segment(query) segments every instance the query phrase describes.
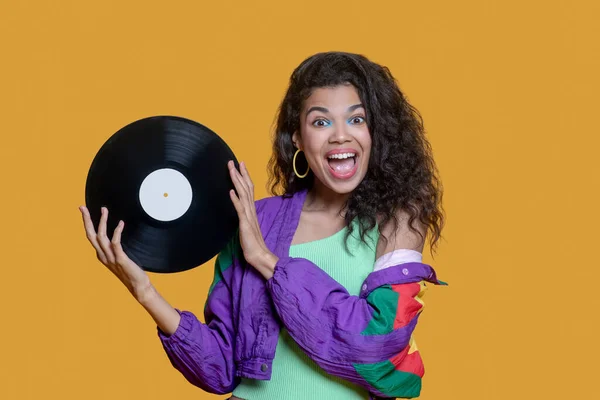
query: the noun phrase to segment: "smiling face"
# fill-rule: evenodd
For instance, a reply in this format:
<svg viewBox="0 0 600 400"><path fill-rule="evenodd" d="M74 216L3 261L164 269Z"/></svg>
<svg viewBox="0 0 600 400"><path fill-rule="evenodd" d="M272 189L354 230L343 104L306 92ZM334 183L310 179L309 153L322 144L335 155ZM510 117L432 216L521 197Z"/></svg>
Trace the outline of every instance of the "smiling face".
<svg viewBox="0 0 600 400"><path fill-rule="evenodd" d="M295 146L304 152L310 168L316 177L315 184L329 189L338 194L347 194L353 191L360 183L366 175L371 149L371 137L366 122L366 111L360 100L358 93L353 85L344 85L331 88L316 88L305 101L300 114L300 136L296 132L292 137Z"/></svg>

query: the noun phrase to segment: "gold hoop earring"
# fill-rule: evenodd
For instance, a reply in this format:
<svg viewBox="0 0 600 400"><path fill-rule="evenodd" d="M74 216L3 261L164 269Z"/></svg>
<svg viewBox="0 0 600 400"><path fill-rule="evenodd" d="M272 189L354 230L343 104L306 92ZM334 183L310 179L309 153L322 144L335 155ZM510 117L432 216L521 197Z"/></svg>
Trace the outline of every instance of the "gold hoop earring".
<svg viewBox="0 0 600 400"><path fill-rule="evenodd" d="M307 176L309 171L310 171L310 167L308 165L306 172L302 175L299 174L296 168L296 158L298 154L301 150L299 148L295 153L293 159L293 167L295 175L299 178L303 178Z"/></svg>

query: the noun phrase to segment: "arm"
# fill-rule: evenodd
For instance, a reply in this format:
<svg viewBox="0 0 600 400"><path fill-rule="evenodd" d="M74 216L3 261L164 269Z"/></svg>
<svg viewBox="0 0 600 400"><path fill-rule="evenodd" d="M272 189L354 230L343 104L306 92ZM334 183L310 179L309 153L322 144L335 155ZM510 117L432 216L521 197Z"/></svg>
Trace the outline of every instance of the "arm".
<svg viewBox="0 0 600 400"><path fill-rule="evenodd" d="M166 300L161 297L151 284L148 275L124 251L121 242L121 235L124 228L124 221L120 221L114 231L112 238L108 239L107 230L108 209L102 206L100 219L96 233L88 208L80 206L87 237L96 251L97 257L127 288L136 299L150 314L157 324L158 333L165 349L173 365L182 372L189 381L208 391L216 393L227 393L235 384L232 345L231 293L228 285L216 281L227 282L227 267L232 259L231 245L221 255L217 262L214 286L206 307L205 314L208 325L201 324L192 314L174 309Z"/></svg>
<svg viewBox="0 0 600 400"><path fill-rule="evenodd" d="M154 320L159 330L169 335L173 334L176 330L180 323L180 315L175 308L172 307L160 294L152 285L144 294L139 297L138 301L151 316Z"/></svg>
<svg viewBox="0 0 600 400"><path fill-rule="evenodd" d="M430 266L403 256L420 254L421 245L408 235L402 235L378 248L378 256L384 251L392 251L379 257L375 270L366 278L360 296L352 296L339 284L309 260L297 258L281 258L276 262L272 277L267 282L275 307L283 323L299 346L327 373L338 376L364 387L376 395L386 397L415 397L420 394L423 365L412 336L423 307L422 297L426 289L425 280L437 284L446 284L437 280L434 270ZM413 244L409 245L401 240L411 240Z"/></svg>
<svg viewBox="0 0 600 400"><path fill-rule="evenodd" d="M389 267L371 274L365 281L365 289L360 296L351 296L343 287L310 261L298 258L281 258L276 265L274 275L267 283L275 307L281 320L300 347L320 366L329 374L336 375L360 385L380 396L397 397L413 397L419 394L422 366L414 347L411 350L412 334L423 306L421 298L425 289L424 280L437 284L445 284L436 279L433 270L428 265L413 262Z"/></svg>
<svg viewBox="0 0 600 400"><path fill-rule="evenodd" d="M229 283L232 270L232 263L239 259L236 249L237 237L217 256L215 267L215 273L204 309L205 323L200 322L195 315L187 311L176 310L180 318L179 324L171 334L162 330L161 325L157 327L158 336L169 359L174 367L191 383L210 393L223 394L231 392L239 382L235 375L234 352L233 348L235 341L232 317L232 299L231 288Z"/></svg>

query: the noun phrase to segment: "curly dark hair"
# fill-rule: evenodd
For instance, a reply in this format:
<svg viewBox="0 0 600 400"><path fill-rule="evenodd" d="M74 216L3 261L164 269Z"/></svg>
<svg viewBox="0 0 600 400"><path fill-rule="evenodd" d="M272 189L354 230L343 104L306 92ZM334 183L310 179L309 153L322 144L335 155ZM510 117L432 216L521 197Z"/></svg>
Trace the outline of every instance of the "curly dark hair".
<svg viewBox="0 0 600 400"><path fill-rule="evenodd" d="M368 168L365 178L350 195L345 205L345 222L348 228L347 236L353 231L351 223L357 216L360 223L361 238L378 223L380 228L391 220L397 228L396 212L402 210L409 215L409 228L425 239L412 225L417 218L431 236L430 249L432 255L440 238L445 219L442 205L443 189L432 154L431 146L426 138L422 117L416 109L408 102L388 68L371 61L363 55L341 52L322 52L307 58L292 73L287 91L277 112L273 140L273 152L268 164L269 181L268 186L273 195L291 196L295 192L312 187L314 180L312 172L301 180L294 174L292 162L295 149L292 139L293 132L300 131L300 113L303 103L311 94L314 89L349 84L356 88L361 101L365 107L367 124L372 140L372 146ZM299 165L301 172L306 169Z"/></svg>

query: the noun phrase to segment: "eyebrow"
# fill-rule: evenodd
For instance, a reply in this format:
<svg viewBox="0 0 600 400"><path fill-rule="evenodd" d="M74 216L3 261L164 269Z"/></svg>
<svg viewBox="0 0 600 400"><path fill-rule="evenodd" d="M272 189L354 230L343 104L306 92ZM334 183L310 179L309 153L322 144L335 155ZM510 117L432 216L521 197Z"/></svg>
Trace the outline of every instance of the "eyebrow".
<svg viewBox="0 0 600 400"><path fill-rule="evenodd" d="M313 106L307 111L306 116L307 117L313 111L320 111L324 113L329 113L329 111L327 108L318 106ZM359 108L364 108L363 104L359 103L348 107L347 112L351 112Z"/></svg>

